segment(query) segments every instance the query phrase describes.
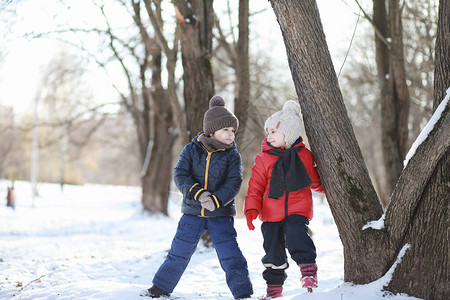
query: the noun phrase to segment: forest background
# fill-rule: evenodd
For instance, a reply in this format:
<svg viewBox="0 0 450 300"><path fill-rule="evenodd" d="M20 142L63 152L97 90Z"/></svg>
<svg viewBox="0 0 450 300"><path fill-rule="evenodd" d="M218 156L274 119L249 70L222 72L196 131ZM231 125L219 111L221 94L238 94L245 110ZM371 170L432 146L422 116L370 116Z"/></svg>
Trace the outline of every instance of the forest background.
<svg viewBox="0 0 450 300"><path fill-rule="evenodd" d="M37 175L38 181L78 184L93 183L140 185L142 165L133 118L123 106L119 93L128 94L127 81L119 62L112 53L104 33L108 27L123 35L123 43L136 43L136 29L129 6L125 1L78 1L74 3L62 1L49 1L37 4L30 1L3 1L1 10L3 26L3 45L0 60L1 79L0 110L0 140L9 142L0 145L0 177L12 180L30 180L32 148L34 104L38 100L39 147ZM325 32L348 112L372 178L380 194L387 194L382 161L379 91L377 80L373 29L354 1L339 1L332 7L325 1L318 1ZM249 42L251 113L252 120L251 130L242 130L239 148L245 160L245 168L249 169L264 135L262 124L267 116L279 109L286 99L297 99L289 70L278 24L268 1L250 1ZM438 1L413 1L406 4L403 10L404 33L408 87L411 97L411 109L409 123L408 146L413 142L432 114L433 70L433 49L436 33ZM232 64L220 39L225 39L232 47L238 38L238 1L214 1L214 11L219 21L213 29L213 59L215 93L224 96L230 107L234 107L236 81ZM174 25L174 8L167 4L163 14L166 19L165 27L170 35ZM177 92L182 99L183 88L181 60L179 58L177 70ZM127 71L138 73L137 65L133 66L129 54ZM182 144L178 142L171 152L175 160ZM364 1L365 10L371 11L371 1ZM200 109L207 110L206 101Z"/></svg>
<svg viewBox="0 0 450 300"><path fill-rule="evenodd" d="M1 13L6 16L5 45L13 44L17 37L16 28L27 9L34 18L30 27L19 30L25 41L46 41L50 59L40 67L32 96L34 113L20 113L7 103L21 103L12 96L2 96L0 131L2 135L0 176L11 180L26 179L64 184L103 183L141 185L143 208L152 213L167 213L173 166L181 148L201 129L203 114L212 95L223 95L241 123L236 142L244 160L244 186L237 200L239 218L250 169L263 137L262 125L267 116L279 108L286 99L297 99L301 106L308 143L316 160L327 198L344 247L344 281L362 284L374 281L387 272L400 255L406 254L386 289L429 299L443 299L448 292L448 224L450 123L448 103L449 71L449 0L401 2L397 0L383 0L344 2L354 17L344 32L324 31L327 10L312 0L293 2L283 0L269 1L271 8L249 0L229 1L149 1L111 1L85 2L58 1L42 10L26 1L2 1ZM29 90L26 71L17 76L14 67L2 72L7 86L9 78L18 78L22 83L15 91ZM106 87L104 78L103 71L116 94L100 89L106 98L99 98L98 87ZM277 47L275 37L282 35L288 65ZM410 148L434 111L433 122L428 124L429 130ZM267 21L272 8L281 32ZM340 21L352 19L334 10L332 15ZM332 39L344 43L330 54ZM382 226L371 226L368 222L380 219ZM271 34L267 40L261 32ZM28 50L26 42L19 48ZM34 195L39 191L33 183Z"/></svg>

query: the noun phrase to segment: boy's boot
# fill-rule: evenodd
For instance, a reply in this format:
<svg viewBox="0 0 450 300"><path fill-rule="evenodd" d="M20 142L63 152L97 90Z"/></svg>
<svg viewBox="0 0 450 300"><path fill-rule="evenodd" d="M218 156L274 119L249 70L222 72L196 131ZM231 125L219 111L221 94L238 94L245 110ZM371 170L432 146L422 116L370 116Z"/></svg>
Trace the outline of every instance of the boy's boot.
<svg viewBox="0 0 450 300"><path fill-rule="evenodd" d="M152 287L148 289L148 294L145 296L148 296L152 298L166 297L170 296L170 294L164 291L157 287L158 286L153 285Z"/></svg>
<svg viewBox="0 0 450 300"><path fill-rule="evenodd" d="M281 285L268 284L267 287L267 295L265 299L272 299L282 297L283 286Z"/></svg>
<svg viewBox="0 0 450 300"><path fill-rule="evenodd" d="M247 299L251 299L251 294L246 294L239 296L236 298L234 299L238 300Z"/></svg>
<svg viewBox="0 0 450 300"><path fill-rule="evenodd" d="M317 288L318 286L317 269L317 265L314 263L309 263L302 266L301 267L301 273L302 277L301 279L303 288L307 288L309 292L312 292L312 288Z"/></svg>

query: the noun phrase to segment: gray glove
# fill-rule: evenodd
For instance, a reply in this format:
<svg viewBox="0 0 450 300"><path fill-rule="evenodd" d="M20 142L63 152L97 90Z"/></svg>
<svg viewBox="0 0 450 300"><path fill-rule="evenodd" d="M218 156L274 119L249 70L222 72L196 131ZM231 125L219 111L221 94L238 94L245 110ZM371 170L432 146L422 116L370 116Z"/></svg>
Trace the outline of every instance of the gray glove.
<svg viewBox="0 0 450 300"><path fill-rule="evenodd" d="M204 191L199 197L199 201L201 204L201 206L210 211L214 211L216 207L215 206L211 197L211 193L207 191Z"/></svg>

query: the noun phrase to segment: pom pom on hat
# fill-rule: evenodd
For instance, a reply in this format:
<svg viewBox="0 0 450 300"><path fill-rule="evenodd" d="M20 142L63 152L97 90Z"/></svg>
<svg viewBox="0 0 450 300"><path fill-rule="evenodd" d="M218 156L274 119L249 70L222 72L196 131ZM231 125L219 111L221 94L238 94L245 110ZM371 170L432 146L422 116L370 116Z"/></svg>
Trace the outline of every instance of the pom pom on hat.
<svg viewBox="0 0 450 300"><path fill-rule="evenodd" d="M209 102L209 108L211 108L215 106L220 106L225 107L225 103L224 99L220 96L216 95L211 98Z"/></svg>
<svg viewBox="0 0 450 300"><path fill-rule="evenodd" d="M288 110L293 110L295 114L299 114L300 112L300 107L298 103L296 101L292 100L287 100L283 106L283 110L287 111Z"/></svg>
<svg viewBox="0 0 450 300"><path fill-rule="evenodd" d="M218 130L224 128L229 127L233 127L237 133L239 122L235 115L228 110L225 106L225 100L220 96L216 95L211 98L209 102L209 108L204 115L203 124L203 129L204 133L208 136Z"/></svg>
<svg viewBox="0 0 450 300"><path fill-rule="evenodd" d="M290 148L293 144L299 137L301 135L302 125L302 119L300 115L300 107L297 102L292 100L287 100L283 106L283 110L277 112L270 116L266 121L264 127L266 133L268 128L272 128L281 132L285 135L286 148Z"/></svg>

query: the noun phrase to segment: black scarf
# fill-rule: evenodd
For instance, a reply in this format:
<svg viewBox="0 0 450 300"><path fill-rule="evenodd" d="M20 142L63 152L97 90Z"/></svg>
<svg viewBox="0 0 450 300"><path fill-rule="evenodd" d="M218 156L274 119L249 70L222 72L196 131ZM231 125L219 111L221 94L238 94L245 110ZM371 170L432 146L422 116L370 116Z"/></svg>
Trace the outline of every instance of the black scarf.
<svg viewBox="0 0 450 300"><path fill-rule="evenodd" d="M282 150L273 150L275 149L268 150L268 153L274 155L278 156L278 158L274 165L271 176L269 191L269 198L277 199L283 195L285 188L287 192L297 191L307 187L312 183L311 179L308 174L306 169L297 152L303 147L299 146Z"/></svg>

